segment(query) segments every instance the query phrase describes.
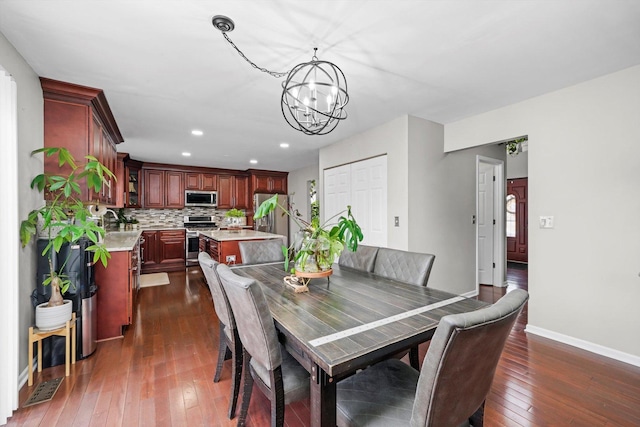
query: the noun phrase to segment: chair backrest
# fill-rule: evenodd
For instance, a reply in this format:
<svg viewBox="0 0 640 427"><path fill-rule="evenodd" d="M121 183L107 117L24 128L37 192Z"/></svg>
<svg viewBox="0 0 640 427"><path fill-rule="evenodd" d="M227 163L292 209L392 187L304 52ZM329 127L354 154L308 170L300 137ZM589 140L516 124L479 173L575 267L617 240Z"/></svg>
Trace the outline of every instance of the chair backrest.
<svg viewBox="0 0 640 427"><path fill-rule="evenodd" d="M238 244L243 264L255 264L284 261L284 255L282 249L282 240L278 239L269 239L267 240L245 241L240 241Z"/></svg>
<svg viewBox="0 0 640 427"><path fill-rule="evenodd" d="M516 319L528 298L528 292L518 289L507 294L492 306L480 310L443 317L430 343L420 374L412 413L411 426L457 426L464 422L481 406L489 392L496 368L506 341Z"/></svg>
<svg viewBox="0 0 640 427"><path fill-rule="evenodd" d="M373 272L374 268L374 265L379 248L370 246L358 245L357 251L353 252L346 248L342 252L337 263L340 265L367 272Z"/></svg>
<svg viewBox="0 0 640 427"><path fill-rule="evenodd" d="M236 275L228 266L221 264L216 268L232 309L235 314L237 329L240 339L245 349L251 356L254 363L258 363L267 370L273 370L282 364L282 355L273 319L260 285L255 280Z"/></svg>
<svg viewBox="0 0 640 427"><path fill-rule="evenodd" d="M427 286L428 279L436 256L432 254L418 253L386 248L379 248L375 261L373 272L377 275L406 283L422 286Z"/></svg>
<svg viewBox="0 0 640 427"><path fill-rule="evenodd" d="M216 269L219 263L211 258L209 254L205 252L200 252L198 256L198 260L212 295L215 310L220 322L221 322L231 330L235 330L236 326L233 314L230 307L225 293L218 276Z"/></svg>

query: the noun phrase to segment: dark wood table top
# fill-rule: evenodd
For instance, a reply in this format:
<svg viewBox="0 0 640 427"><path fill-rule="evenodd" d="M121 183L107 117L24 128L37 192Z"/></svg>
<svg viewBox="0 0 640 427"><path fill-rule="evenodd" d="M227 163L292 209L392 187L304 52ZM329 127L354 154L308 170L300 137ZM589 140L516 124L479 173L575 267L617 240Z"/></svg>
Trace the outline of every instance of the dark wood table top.
<svg viewBox="0 0 640 427"><path fill-rule="evenodd" d="M280 263L258 265L238 266L233 269L236 274L255 279L261 283L274 320L279 331L284 334L287 344L299 353L296 358L308 368L315 364L332 378L351 374L357 369L430 339L441 317L445 315L470 311L486 306L486 303L430 288L406 284L336 265L330 279L313 279L309 285L310 293L297 293L282 280L287 274Z"/></svg>

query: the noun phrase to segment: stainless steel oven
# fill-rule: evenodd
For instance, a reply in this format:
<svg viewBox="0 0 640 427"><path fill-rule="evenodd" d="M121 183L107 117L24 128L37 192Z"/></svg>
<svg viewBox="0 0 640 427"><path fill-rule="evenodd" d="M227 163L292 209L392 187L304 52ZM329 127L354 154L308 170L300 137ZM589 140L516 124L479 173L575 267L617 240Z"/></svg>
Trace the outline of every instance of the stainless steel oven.
<svg viewBox="0 0 640 427"><path fill-rule="evenodd" d="M213 230L217 229L217 226L215 222L215 217L211 216L184 216L183 220L184 226L186 229L186 261L188 265L197 264L198 260L199 246L199 235L198 231Z"/></svg>

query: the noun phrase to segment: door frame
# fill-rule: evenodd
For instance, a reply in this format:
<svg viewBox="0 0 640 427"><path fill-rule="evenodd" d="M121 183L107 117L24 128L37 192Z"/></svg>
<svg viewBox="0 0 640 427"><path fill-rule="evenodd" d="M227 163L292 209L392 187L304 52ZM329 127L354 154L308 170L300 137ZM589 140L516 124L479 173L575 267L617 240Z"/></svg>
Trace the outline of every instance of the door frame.
<svg viewBox="0 0 640 427"><path fill-rule="evenodd" d="M494 185L494 216L495 224L493 236L494 242L493 258L495 263L493 282L493 287L503 287L508 286L505 279L506 273L506 240L505 217L505 193L506 181L503 160L477 155L476 158L475 214L474 218L475 234L476 265L475 272L475 282L476 292L479 293L479 252L480 248L479 241L479 229L477 220L479 212L479 182L480 164L492 165L495 178Z"/></svg>

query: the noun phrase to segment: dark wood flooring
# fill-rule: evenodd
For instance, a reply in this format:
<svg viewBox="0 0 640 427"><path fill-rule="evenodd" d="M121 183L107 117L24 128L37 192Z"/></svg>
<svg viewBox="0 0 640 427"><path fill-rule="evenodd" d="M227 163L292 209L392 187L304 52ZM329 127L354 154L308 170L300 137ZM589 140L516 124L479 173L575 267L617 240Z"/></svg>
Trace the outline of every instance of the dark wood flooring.
<svg viewBox="0 0 640 427"><path fill-rule="evenodd" d="M8 426L200 426L232 426L237 423L226 418L231 370L227 361L220 383L213 383L218 344L218 327L209 292L199 268L195 267L183 272L169 273L171 285L141 289L135 308L135 319L123 338L99 343L96 353L76 364L51 401L18 410L8 422ZM485 426L640 426L640 368L619 362L523 332L527 321L526 307L507 341L485 409ZM513 288L527 288L527 266L509 265L506 288L481 287L480 300L494 301ZM247 425L252 426L269 426L269 402L256 390L253 394ZM309 425L308 401L287 406L285 422L289 427ZM24 402L38 383L64 375L64 366L56 366L34 376L34 387L24 386L20 392L20 403ZM420 348L423 357L427 346Z"/></svg>

